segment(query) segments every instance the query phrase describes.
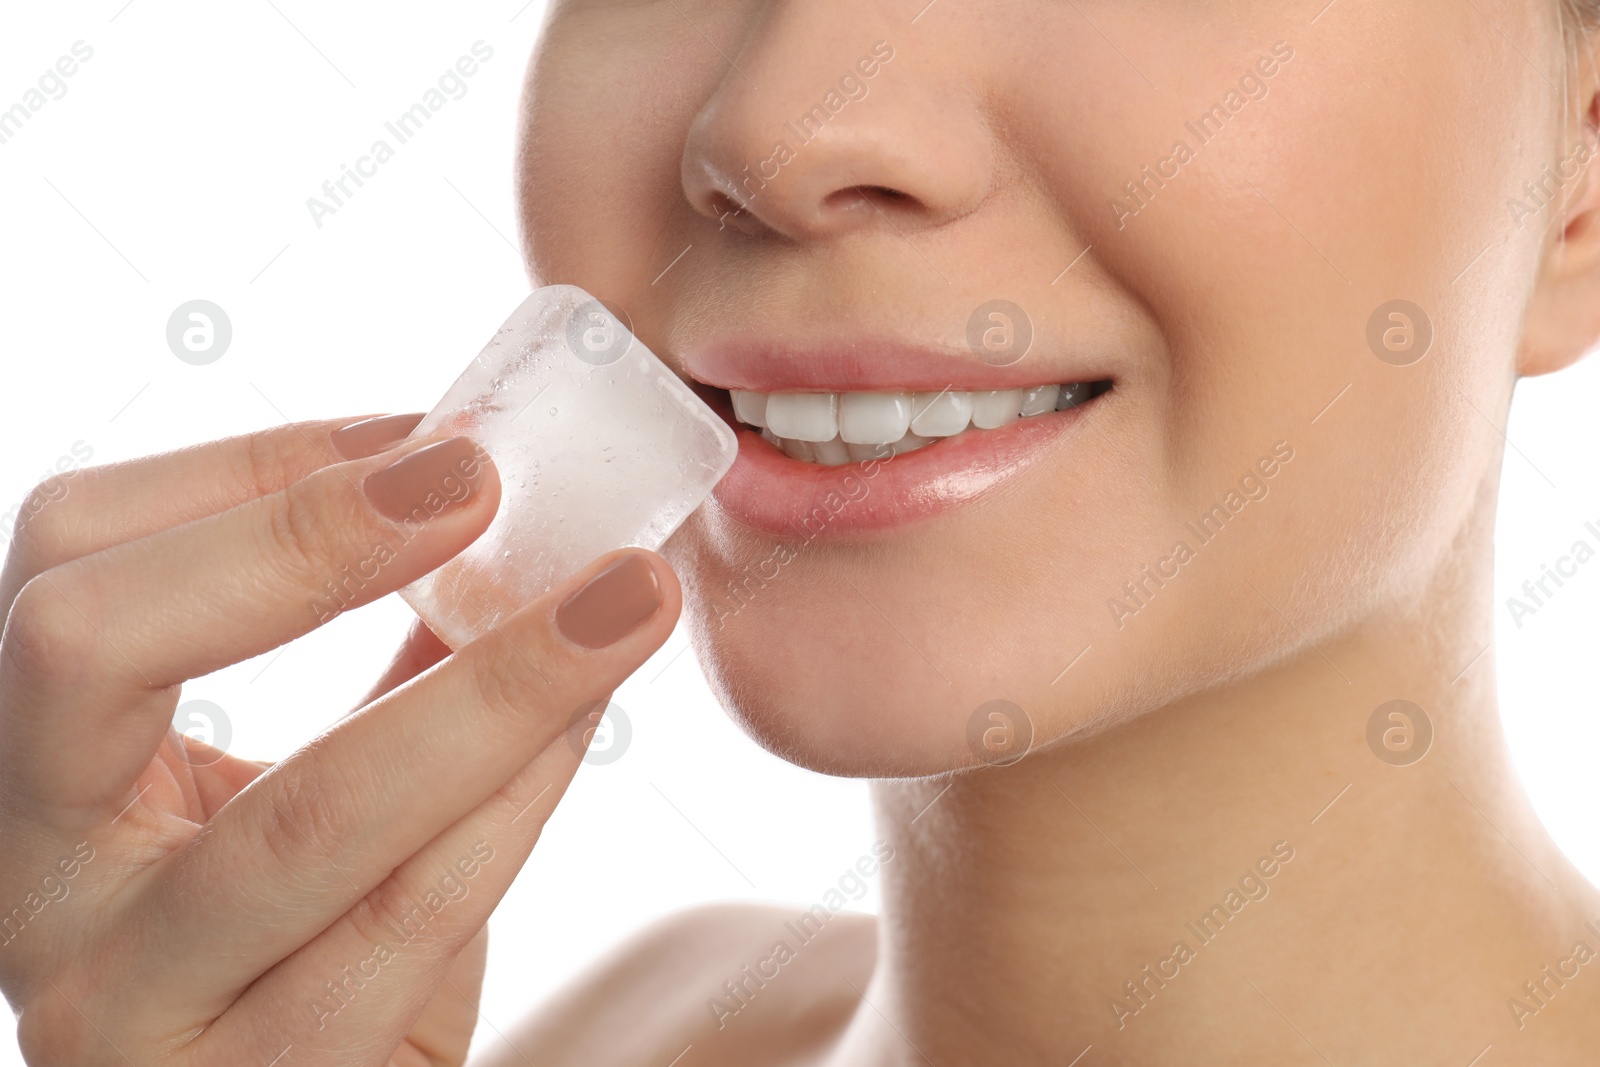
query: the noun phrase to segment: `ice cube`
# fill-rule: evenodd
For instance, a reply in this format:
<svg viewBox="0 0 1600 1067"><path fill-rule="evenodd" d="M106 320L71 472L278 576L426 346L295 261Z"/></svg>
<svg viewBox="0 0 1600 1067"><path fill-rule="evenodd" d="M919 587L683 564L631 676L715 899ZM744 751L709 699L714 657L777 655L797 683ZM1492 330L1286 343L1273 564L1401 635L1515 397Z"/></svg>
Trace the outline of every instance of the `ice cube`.
<svg viewBox="0 0 1600 1067"><path fill-rule="evenodd" d="M414 438L443 432L468 436L486 450L497 467L502 487L500 508L485 533L459 555L399 593L448 646L456 649L478 637L598 555L626 545L657 549L703 501L735 460L735 432L596 299L575 285L556 285L538 289L521 304L413 432Z"/></svg>

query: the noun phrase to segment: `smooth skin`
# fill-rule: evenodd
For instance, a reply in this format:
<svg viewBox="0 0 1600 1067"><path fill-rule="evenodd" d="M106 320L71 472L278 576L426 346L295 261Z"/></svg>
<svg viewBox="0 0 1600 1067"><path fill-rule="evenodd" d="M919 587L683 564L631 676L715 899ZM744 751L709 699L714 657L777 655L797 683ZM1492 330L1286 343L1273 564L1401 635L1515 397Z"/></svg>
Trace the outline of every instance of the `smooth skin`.
<svg viewBox="0 0 1600 1067"><path fill-rule="evenodd" d="M701 660L729 713L770 750L820 772L873 777L878 832L896 851L881 873L882 918L834 973L785 969L721 1030L709 1006L743 965L764 957L796 912L695 914L649 932L528 1024L517 1047L545 1063L601 1062L621 1021L679 1012L648 1051L611 1062L705 1064L1070 1064L1470 1064L1592 1062L1600 1031L1600 974L1590 965L1534 1001L1522 985L1570 968L1576 941L1600 953L1600 899L1540 827L1505 752L1495 701L1492 532L1507 413L1518 377L1560 371L1600 341L1600 168L1571 162L1600 148L1596 33L1579 30L1552 1L1013 0L973 3L556 0L526 80L520 179L524 248L534 278L575 282L626 310L650 348L677 363L720 329L791 342L884 335L961 352L968 315L988 299L1009 298L1031 316L1038 381L1067 381L1079 348L1110 367L1116 385L1028 473L968 507L878 538L813 540L743 604L728 595L778 543L706 507L671 545ZM977 768L967 724L992 699L1012 700L1032 721L1034 753L1011 769ZM1411 767L1385 764L1367 746L1368 719L1395 698L1421 705L1435 728L1431 751ZM1406 367L1379 360L1366 336L1374 311L1395 298L1421 305L1435 332L1428 356ZM1294 452L1220 535L1202 545L1186 530L1282 443ZM1292 854L1213 942L1185 932L1279 844ZM1196 558L1120 617L1107 604L1183 538ZM1202 144L1187 127L1275 54L1279 61L1218 135ZM1130 216L1126 187L1184 139L1194 154ZM791 125L842 86L853 91L819 138L800 143ZM1140 1005L1123 984L1160 970L1180 939L1196 954ZM843 83L881 41L895 53L872 78ZM1548 168L1569 177L1537 206L1524 189ZM812 1012L811 1041L793 1041L793 1019Z"/></svg>
<svg viewBox="0 0 1600 1067"><path fill-rule="evenodd" d="M391 1064L413 1067L464 1062L486 958L484 923L524 861L581 759L587 702L604 699L668 637L682 604L673 574L656 555L632 550L603 558L455 655L419 625L360 709L271 767L210 750L171 728L181 683L267 651L315 628L326 589L387 544L397 548L360 593L357 605L393 591L459 552L486 528L499 502L499 481L485 459L475 493L416 524L407 540L363 491L368 476L441 442L409 441L376 456L344 462L329 439L348 420L291 425L162 456L80 472L67 495L29 512L0 580L7 615L0 655L1 898L33 913L0 950L0 985L19 1015L19 1039L29 1064ZM608 564L631 551L653 567L662 601L641 625L611 645L594 650L568 641L553 625L557 604ZM349 995L328 997L330 981Z"/></svg>

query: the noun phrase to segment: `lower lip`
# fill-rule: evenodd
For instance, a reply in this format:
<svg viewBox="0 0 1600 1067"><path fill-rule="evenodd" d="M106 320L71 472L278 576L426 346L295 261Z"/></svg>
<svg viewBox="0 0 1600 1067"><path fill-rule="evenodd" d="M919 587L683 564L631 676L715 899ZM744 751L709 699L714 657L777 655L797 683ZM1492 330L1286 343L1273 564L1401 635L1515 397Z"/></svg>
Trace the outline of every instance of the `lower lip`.
<svg viewBox="0 0 1600 1067"><path fill-rule="evenodd" d="M1102 397L1078 407L1020 419L994 430L970 430L898 456L827 466L791 459L750 428L736 424L739 445L736 462L712 492L715 504L733 520L767 534L807 539L865 533L896 528L934 516L975 499L1023 473L1042 459L1048 444L1077 423Z"/></svg>

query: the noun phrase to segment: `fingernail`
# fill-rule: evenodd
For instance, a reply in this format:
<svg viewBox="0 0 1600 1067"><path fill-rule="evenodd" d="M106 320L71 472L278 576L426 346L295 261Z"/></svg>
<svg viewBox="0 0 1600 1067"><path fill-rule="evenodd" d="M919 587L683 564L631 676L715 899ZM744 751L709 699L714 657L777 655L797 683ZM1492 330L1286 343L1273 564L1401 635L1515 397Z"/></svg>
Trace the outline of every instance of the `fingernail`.
<svg viewBox="0 0 1600 1067"><path fill-rule="evenodd" d="M391 520L421 522L463 505L473 496L483 479L485 459L474 443L466 437L456 437L409 452L395 462L369 475L363 483L363 491L377 511Z"/></svg>
<svg viewBox="0 0 1600 1067"><path fill-rule="evenodd" d="M370 457L397 445L413 431L423 417L422 412L371 417L333 430L330 436L334 448L346 461Z"/></svg>
<svg viewBox="0 0 1600 1067"><path fill-rule="evenodd" d="M630 554L612 563L569 596L556 610L557 628L567 639L580 646L597 649L616 642L634 630L654 613L661 603L661 589L654 570L646 556Z"/></svg>

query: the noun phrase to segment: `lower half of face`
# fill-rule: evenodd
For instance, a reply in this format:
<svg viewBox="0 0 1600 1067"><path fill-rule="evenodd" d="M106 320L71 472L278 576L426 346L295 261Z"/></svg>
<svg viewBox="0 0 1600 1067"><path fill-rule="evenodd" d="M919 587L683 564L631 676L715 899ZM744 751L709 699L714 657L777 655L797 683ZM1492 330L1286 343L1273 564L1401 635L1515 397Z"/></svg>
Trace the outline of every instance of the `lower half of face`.
<svg viewBox="0 0 1600 1067"><path fill-rule="evenodd" d="M640 337L742 426L737 467L671 544L702 659L730 711L766 746L810 768L845 774L925 774L983 761L1008 729L1036 746L1150 710L1283 659L1417 597L1484 511L1522 318L1554 210L1535 195L1566 156L1559 96L1521 55L1561 59L1556 13L1533 1L1496 4L1518 47L1450 5L1341 5L1323 14L1261 1L938 6L911 23L897 4L622 4L576 1L555 5L529 79L519 193L536 278L581 285L627 312ZM885 447L793 442L860 405L851 394L902 392L929 408L966 397L1095 382L1066 401L949 435L950 424ZM1027 349L1004 348L1025 327Z"/></svg>

